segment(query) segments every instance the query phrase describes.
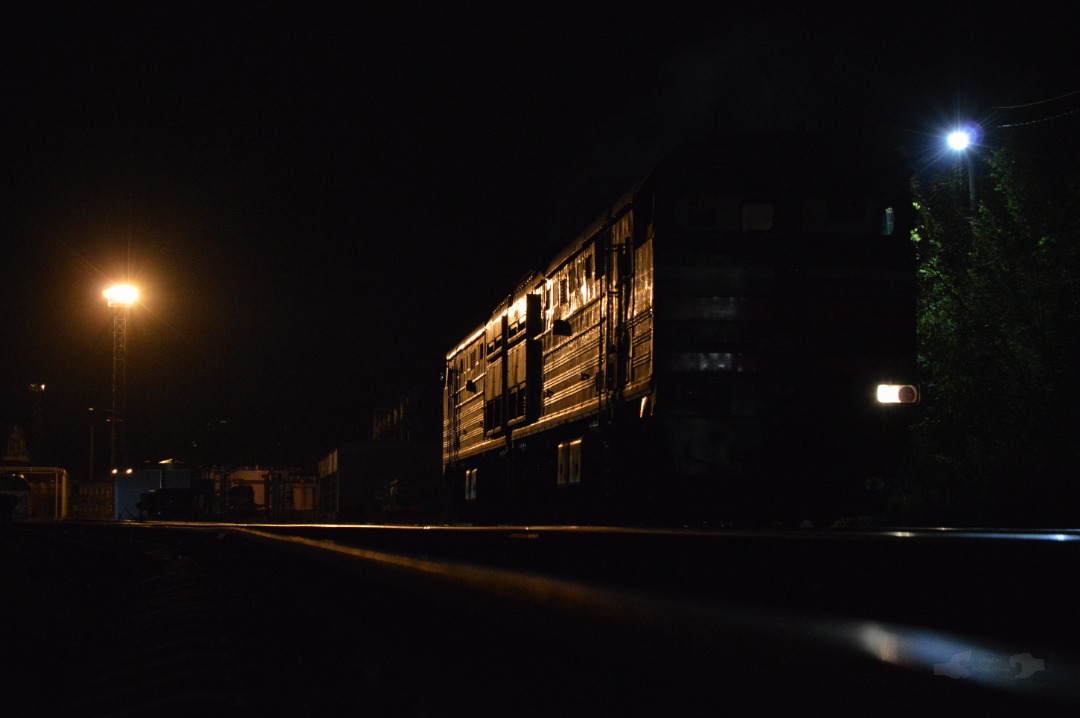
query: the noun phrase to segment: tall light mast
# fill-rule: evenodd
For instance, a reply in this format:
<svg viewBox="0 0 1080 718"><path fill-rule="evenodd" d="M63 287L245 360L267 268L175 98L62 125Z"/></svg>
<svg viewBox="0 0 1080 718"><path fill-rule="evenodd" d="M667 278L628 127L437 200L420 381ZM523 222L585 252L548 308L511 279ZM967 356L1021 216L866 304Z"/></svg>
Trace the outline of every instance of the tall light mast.
<svg viewBox="0 0 1080 718"><path fill-rule="evenodd" d="M120 470L123 459L123 425L126 407L126 365L128 316L132 305L138 300L139 290L131 284L119 284L110 287L103 292L109 307L113 308L113 356L112 379L112 406L110 426L110 470Z"/></svg>

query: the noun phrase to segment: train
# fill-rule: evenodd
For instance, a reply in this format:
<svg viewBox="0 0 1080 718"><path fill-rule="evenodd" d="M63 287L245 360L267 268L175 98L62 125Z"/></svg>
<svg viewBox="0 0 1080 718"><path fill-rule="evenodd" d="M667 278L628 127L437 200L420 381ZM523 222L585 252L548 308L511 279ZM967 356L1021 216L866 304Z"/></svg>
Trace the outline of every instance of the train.
<svg viewBox="0 0 1080 718"><path fill-rule="evenodd" d="M909 167L890 145L824 133L758 133L713 138L676 149L540 268L527 272L483 320L445 355L441 465L459 522L655 525L827 523L846 516L880 512L886 489L895 476L921 396L916 371L916 261L910 234L913 218Z"/></svg>

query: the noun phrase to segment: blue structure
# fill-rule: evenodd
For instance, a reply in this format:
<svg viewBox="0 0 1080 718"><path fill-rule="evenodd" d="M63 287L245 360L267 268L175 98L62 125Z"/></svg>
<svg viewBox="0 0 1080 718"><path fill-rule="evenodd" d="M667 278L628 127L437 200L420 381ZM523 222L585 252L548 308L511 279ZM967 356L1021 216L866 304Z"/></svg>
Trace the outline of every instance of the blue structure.
<svg viewBox="0 0 1080 718"><path fill-rule="evenodd" d="M143 495L153 490L165 488L178 488L187 489L191 488L190 471L178 464L162 462L157 468L147 468L124 475L119 475L115 478L114 497L114 518L118 520L136 520L140 518L139 502Z"/></svg>

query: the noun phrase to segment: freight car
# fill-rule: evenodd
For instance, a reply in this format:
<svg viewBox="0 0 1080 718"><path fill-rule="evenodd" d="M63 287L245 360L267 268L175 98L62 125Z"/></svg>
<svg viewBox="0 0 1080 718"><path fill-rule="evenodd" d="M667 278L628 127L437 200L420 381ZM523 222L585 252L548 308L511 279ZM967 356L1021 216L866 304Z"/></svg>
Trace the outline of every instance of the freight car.
<svg viewBox="0 0 1080 718"><path fill-rule="evenodd" d="M442 463L460 521L473 522L684 523L688 521L814 521L870 510L895 469L920 391L915 382L915 261L910 239L909 171L891 150L841 138L801 133L731 137L675 151L547 264L524 278L481 324L446 355Z"/></svg>

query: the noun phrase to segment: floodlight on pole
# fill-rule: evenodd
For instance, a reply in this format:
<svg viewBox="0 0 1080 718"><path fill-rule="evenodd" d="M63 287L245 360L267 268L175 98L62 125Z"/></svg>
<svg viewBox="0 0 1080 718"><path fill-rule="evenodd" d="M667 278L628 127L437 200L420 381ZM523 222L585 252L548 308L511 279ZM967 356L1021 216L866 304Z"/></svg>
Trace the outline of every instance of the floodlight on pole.
<svg viewBox="0 0 1080 718"><path fill-rule="evenodd" d="M120 307L129 308L138 301L139 295L139 290L134 286L130 284L117 284L106 289L103 293L110 307Z"/></svg>
<svg viewBox="0 0 1080 718"><path fill-rule="evenodd" d="M126 404L126 365L128 316L130 308L139 300L139 290L131 284L116 284L103 291L109 307L114 308L113 321L113 364L112 387L112 407L110 427L110 468L115 469L123 462L123 438L122 433Z"/></svg>

